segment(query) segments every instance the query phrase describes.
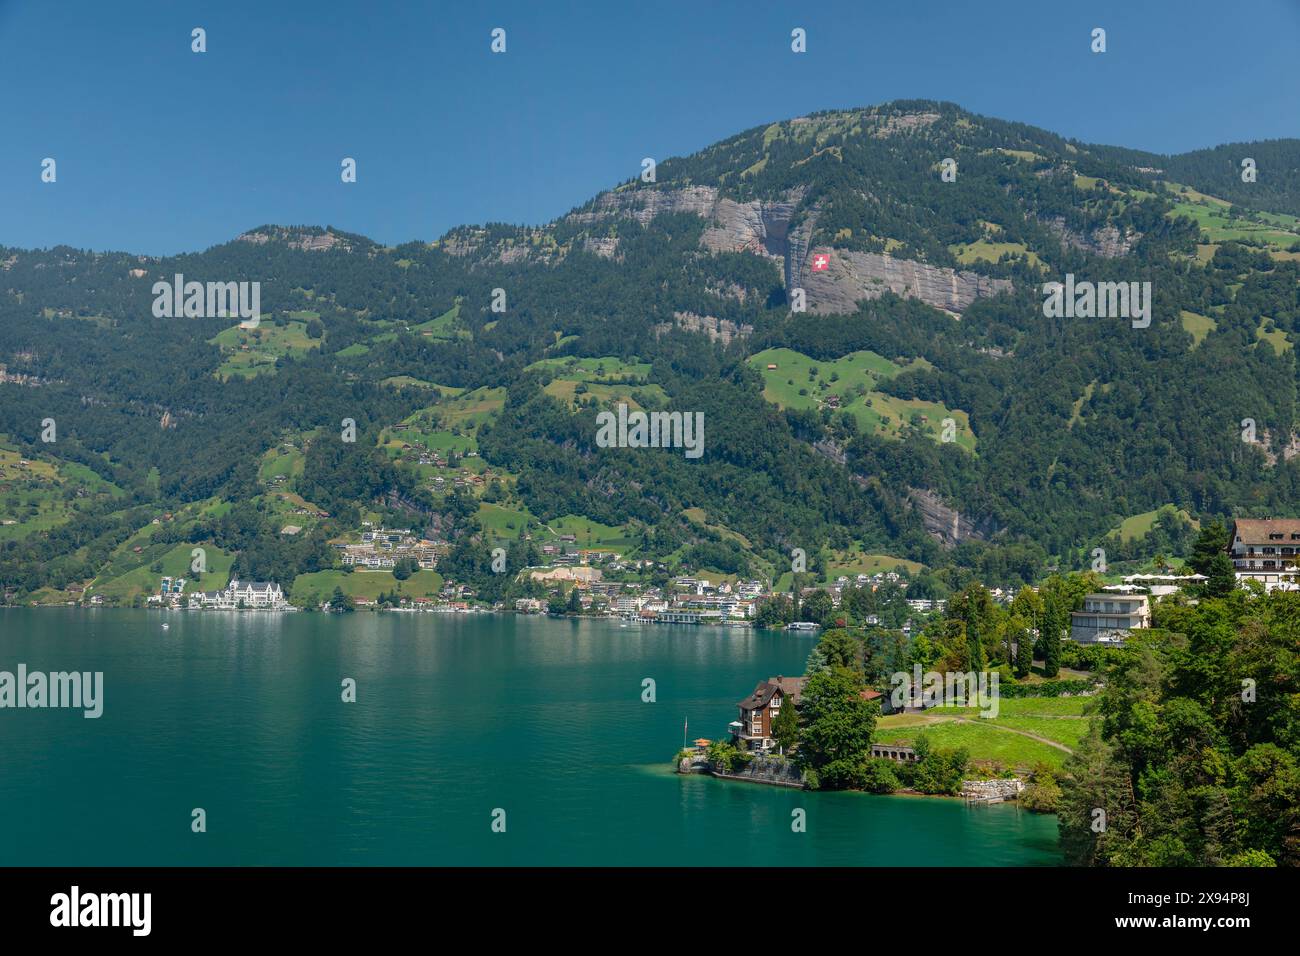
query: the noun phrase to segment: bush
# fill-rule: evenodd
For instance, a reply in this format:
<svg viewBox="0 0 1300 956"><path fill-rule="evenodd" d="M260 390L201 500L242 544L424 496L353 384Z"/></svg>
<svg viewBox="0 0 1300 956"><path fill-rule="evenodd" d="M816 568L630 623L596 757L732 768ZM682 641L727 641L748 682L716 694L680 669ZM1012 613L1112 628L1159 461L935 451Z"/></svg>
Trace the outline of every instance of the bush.
<svg viewBox="0 0 1300 956"><path fill-rule="evenodd" d="M1020 803L1026 809L1034 812L1049 813L1057 812L1063 794L1052 769L1044 764L1039 764L1035 768L1028 784L1019 797Z"/></svg>
<svg viewBox="0 0 1300 956"><path fill-rule="evenodd" d="M969 754L965 748L951 749L932 749L923 733L915 742L914 748L920 759L911 766L911 786L922 793L954 795L960 792L963 778L969 761Z"/></svg>
<svg viewBox="0 0 1300 956"><path fill-rule="evenodd" d="M862 775L862 789L872 793L883 794L895 792L900 786L900 781L893 761L885 758L872 758L867 762Z"/></svg>
<svg viewBox="0 0 1300 956"><path fill-rule="evenodd" d="M728 742L719 740L713 743L707 748L706 755L709 763L714 770L730 773L734 773L748 764L752 759L752 755L740 751L734 746Z"/></svg>

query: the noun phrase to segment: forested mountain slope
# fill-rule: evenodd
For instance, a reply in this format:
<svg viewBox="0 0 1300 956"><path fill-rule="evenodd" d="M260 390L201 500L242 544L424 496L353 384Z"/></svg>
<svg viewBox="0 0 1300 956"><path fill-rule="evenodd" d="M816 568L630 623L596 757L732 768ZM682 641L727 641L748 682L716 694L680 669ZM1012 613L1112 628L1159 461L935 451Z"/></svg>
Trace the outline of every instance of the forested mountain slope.
<svg viewBox="0 0 1300 956"><path fill-rule="evenodd" d="M1300 318L1300 140L1234 145L1171 157L1085 144L933 102L898 102L868 109L818 114L755 128L634 178L544 226L459 227L435 242L388 247L332 228L263 225L206 252L161 259L118 253L0 248L0 580L10 601L119 577L164 550L204 542L230 557L235 572L286 581L333 566L329 541L366 519L401 521L451 545L444 570L497 592L484 571L491 543L574 516L617 530L624 549L683 568L777 574L795 546L831 561L872 554L923 563L952 586L975 574L992 583L1032 580L1051 562L1076 567L1099 545L1121 561L1177 546L1196 519L1222 514L1293 514L1297 499L1295 342ZM704 413L707 451L695 460L677 450L598 447L596 413L617 405ZM260 282L261 325L241 330L231 318L155 318L153 284L180 274L189 281ZM1151 324L1136 329L1128 318L1045 318L1042 285L1069 275L1082 282L1151 282ZM1122 521L1155 512L1146 536L1118 533ZM410 452L438 447L456 459L431 465ZM287 515L303 513L300 533L281 534ZM1244 157L1256 160L1258 180L1242 182ZM343 420L355 421L356 442L341 441Z"/></svg>

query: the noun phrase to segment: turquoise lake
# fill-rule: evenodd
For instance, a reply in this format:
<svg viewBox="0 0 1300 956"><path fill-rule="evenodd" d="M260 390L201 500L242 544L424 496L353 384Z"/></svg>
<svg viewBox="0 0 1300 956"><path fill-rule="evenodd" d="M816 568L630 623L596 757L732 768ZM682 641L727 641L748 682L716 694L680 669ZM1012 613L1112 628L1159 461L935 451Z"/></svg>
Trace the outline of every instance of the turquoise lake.
<svg viewBox="0 0 1300 956"><path fill-rule="evenodd" d="M489 615L166 612L72 609L0 609L0 671L103 671L103 715L85 720L80 710L0 708L0 865L845 865L900 866L1054 865L1059 861L1055 818L1022 812L1013 804L977 807L952 799L805 792L675 775L669 766L689 717L689 737L719 738L736 714L735 704L766 676L800 674L815 637L747 630ZM357 681L357 702L341 701L343 678ZM191 832L193 809L206 810L206 833ZM806 810L807 831L791 832L791 812ZM642 679L654 679L657 702L642 702ZM506 832L492 832L495 810L505 811Z"/></svg>

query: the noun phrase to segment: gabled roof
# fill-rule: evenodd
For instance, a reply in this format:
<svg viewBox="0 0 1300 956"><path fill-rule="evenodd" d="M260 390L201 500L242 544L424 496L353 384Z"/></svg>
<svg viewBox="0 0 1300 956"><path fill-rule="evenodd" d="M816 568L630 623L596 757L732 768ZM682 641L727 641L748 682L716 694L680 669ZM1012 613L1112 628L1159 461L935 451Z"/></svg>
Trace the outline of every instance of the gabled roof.
<svg viewBox="0 0 1300 956"><path fill-rule="evenodd" d="M737 704L748 711L767 707L774 695L779 691L797 706L800 701L805 678L797 678L778 676L759 683L751 695Z"/></svg>
<svg viewBox="0 0 1300 956"><path fill-rule="evenodd" d="M1236 519L1234 523L1234 538L1238 538L1246 543L1268 544L1270 540L1269 534L1284 534L1283 540L1289 540L1292 534L1300 534L1300 519Z"/></svg>

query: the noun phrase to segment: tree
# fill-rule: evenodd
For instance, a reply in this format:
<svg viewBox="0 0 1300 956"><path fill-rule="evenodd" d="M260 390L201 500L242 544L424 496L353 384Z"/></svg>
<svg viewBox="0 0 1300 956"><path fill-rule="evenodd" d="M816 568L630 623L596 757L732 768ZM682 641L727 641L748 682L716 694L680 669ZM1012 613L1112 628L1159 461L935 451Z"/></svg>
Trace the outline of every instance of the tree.
<svg viewBox="0 0 1300 956"><path fill-rule="evenodd" d="M1111 862L1112 853L1120 848L1131 835L1137 819L1132 800L1132 783L1116 748L1103 739L1097 722L1093 722L1088 733L1065 763L1058 813L1061 846L1070 865L1096 865Z"/></svg>
<svg viewBox="0 0 1300 956"><path fill-rule="evenodd" d="M860 787L864 781L878 707L861 696L863 685L854 673L842 668L835 668L808 678L802 691L800 708L803 725L799 737L799 758L802 765L814 770L822 786L832 789Z"/></svg>
<svg viewBox="0 0 1300 956"><path fill-rule="evenodd" d="M826 624L834 611L833 602L828 592L818 588L810 594L803 602L802 612L804 620L812 621L821 624Z"/></svg>
<svg viewBox="0 0 1300 956"><path fill-rule="evenodd" d="M1196 573L1209 575L1213 558L1217 555L1226 553L1229 543L1229 532L1223 524L1216 520L1202 527L1193 546L1191 555L1187 558L1187 563Z"/></svg>
<svg viewBox="0 0 1300 956"><path fill-rule="evenodd" d="M351 612L355 610L355 605L352 598L344 593L341 588L336 586L332 596L328 604L331 610L342 612Z"/></svg>
<svg viewBox="0 0 1300 956"><path fill-rule="evenodd" d="M1061 625L1058 599L1055 594L1049 592L1044 601L1044 609L1040 623L1039 647L1044 663L1044 676L1051 678L1059 674L1061 658Z"/></svg>
<svg viewBox="0 0 1300 956"><path fill-rule="evenodd" d="M773 736L782 753L787 753L795 749L798 743L799 735L799 722L796 708L791 697L787 695L780 710L773 724Z"/></svg>
<svg viewBox="0 0 1300 956"><path fill-rule="evenodd" d="M821 657L827 667L848 669L857 674L861 674L862 664L862 646L858 639L844 629L835 628L823 632L817 646Z"/></svg>
<svg viewBox="0 0 1300 956"><path fill-rule="evenodd" d="M1015 646L1014 675L1018 678L1024 678L1032 672L1033 648L1034 641L1025 620L1018 615L1013 614L1008 624L1008 629Z"/></svg>
<svg viewBox="0 0 1300 956"><path fill-rule="evenodd" d="M1236 578L1233 565L1227 554L1223 552L1218 552L1210 559L1206 573L1209 578L1205 586L1205 593L1211 597L1228 597L1236 588Z"/></svg>

